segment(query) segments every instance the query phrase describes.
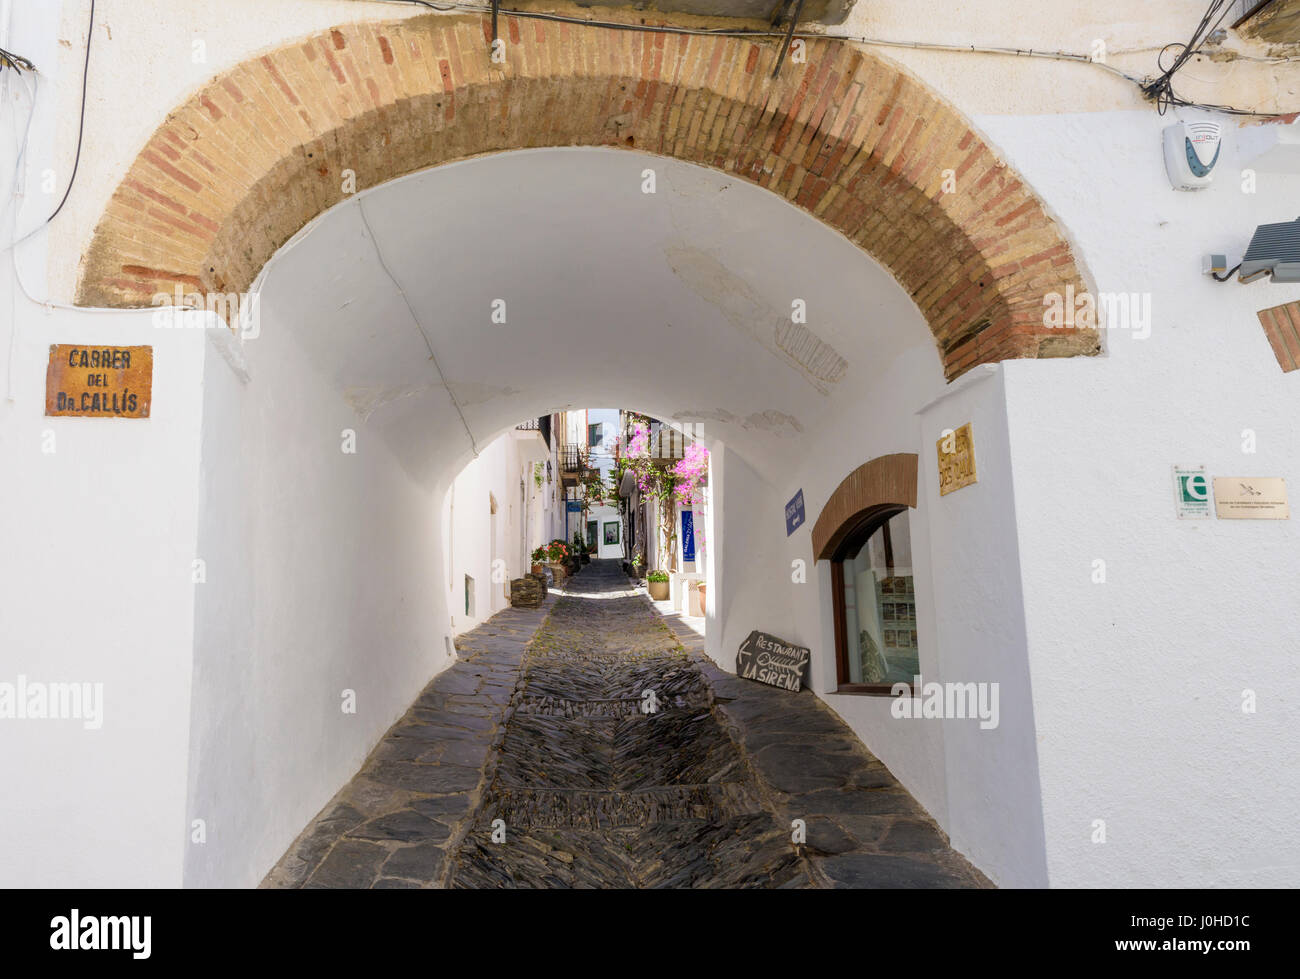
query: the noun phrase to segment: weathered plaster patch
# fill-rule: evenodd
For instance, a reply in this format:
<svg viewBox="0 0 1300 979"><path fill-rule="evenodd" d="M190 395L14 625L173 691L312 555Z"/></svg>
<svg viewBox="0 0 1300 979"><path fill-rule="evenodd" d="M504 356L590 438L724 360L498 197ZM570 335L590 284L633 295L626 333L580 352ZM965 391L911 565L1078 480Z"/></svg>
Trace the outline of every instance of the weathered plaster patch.
<svg viewBox="0 0 1300 979"><path fill-rule="evenodd" d="M486 404L499 399L508 398L524 393L519 389L508 386L492 385L480 382L464 381L452 381L448 386L454 399L462 408L470 406Z"/></svg>
<svg viewBox="0 0 1300 979"><path fill-rule="evenodd" d="M839 382L848 369L848 362L832 347L803 325L792 322L780 322L776 328L775 339L777 346L795 365L815 382L825 382L818 385L824 393L829 393L829 386Z"/></svg>
<svg viewBox="0 0 1300 979"><path fill-rule="evenodd" d="M750 413L742 418L724 409L712 409L710 410L690 410L676 413L671 416L673 420L680 423L695 423L711 421L727 425L736 425L746 430L767 431L777 435L798 434L803 432L804 428L796 417L785 413L770 409L759 412Z"/></svg>
<svg viewBox="0 0 1300 979"><path fill-rule="evenodd" d="M744 279L734 273L708 252L682 244L675 244L664 247L665 257L674 274L696 294L719 310L737 331L757 343L796 371L823 395L829 394L830 386L842 379L849 363L832 347L803 325L791 322L788 316L773 316L771 305L760 298ZM775 327L769 332L765 325L775 320Z"/></svg>
<svg viewBox="0 0 1300 979"><path fill-rule="evenodd" d="M363 421L367 420L377 409L407 398L420 395L436 387L430 383L421 385L400 385L371 387L348 387L343 390L343 400L356 411Z"/></svg>

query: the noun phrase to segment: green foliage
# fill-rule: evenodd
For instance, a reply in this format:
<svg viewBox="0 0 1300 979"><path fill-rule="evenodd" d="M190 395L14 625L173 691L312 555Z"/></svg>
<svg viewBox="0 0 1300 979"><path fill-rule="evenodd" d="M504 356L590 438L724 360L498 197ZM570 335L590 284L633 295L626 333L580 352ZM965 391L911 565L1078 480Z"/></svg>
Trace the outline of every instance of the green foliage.
<svg viewBox="0 0 1300 979"><path fill-rule="evenodd" d="M666 571L658 570L653 570L647 573L647 581L654 582L669 582L669 575Z"/></svg>

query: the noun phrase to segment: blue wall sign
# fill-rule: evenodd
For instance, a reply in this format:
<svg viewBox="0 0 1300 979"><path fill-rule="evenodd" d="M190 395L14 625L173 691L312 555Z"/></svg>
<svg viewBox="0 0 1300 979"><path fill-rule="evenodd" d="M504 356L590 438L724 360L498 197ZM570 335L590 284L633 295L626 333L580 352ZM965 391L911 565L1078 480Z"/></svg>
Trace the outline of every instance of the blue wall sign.
<svg viewBox="0 0 1300 979"><path fill-rule="evenodd" d="M572 513L582 512L582 501L570 500L566 502L566 511Z"/></svg>
<svg viewBox="0 0 1300 979"><path fill-rule="evenodd" d="M792 499L786 504L785 513L787 537L805 522L805 507L802 489L800 489Z"/></svg>
<svg viewBox="0 0 1300 979"><path fill-rule="evenodd" d="M695 546L693 526L693 511L684 509L681 513L682 525L682 545L684 562L693 562L695 558Z"/></svg>

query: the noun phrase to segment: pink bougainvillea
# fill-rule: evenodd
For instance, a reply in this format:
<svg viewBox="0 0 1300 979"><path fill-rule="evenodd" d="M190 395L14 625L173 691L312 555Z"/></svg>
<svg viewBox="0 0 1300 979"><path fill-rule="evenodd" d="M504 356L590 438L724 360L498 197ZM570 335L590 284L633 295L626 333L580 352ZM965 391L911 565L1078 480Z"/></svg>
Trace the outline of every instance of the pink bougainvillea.
<svg viewBox="0 0 1300 979"><path fill-rule="evenodd" d="M648 426L637 424L627 446L627 458L646 458L649 454L649 438L650 432Z"/></svg>
<svg viewBox="0 0 1300 979"><path fill-rule="evenodd" d="M671 472L676 479L674 492L678 500L685 505L693 505L702 501L702 486L707 479L709 455L708 450L698 442L694 442L687 449L683 458L674 465Z"/></svg>

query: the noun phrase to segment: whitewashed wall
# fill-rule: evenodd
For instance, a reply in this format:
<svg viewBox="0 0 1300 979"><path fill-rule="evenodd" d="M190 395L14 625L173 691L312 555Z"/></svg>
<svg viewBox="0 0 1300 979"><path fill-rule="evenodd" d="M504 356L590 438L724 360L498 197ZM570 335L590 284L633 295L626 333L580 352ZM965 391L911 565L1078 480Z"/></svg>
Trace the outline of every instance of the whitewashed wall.
<svg viewBox="0 0 1300 979"><path fill-rule="evenodd" d="M1300 176L1258 171L1255 194L1244 193L1234 131L1229 129L1215 183L1206 191L1176 194L1163 179L1157 118L1147 113L978 120L1049 201L1083 250L1101 291L1151 292L1152 322L1148 339L1118 328L1107 332L1108 357L1086 362L1014 362L1004 365L1051 883L1078 886L1292 886L1300 856L1288 815L1300 809L1300 784L1289 762L1300 746L1300 685L1293 662L1300 645L1300 607L1294 586L1300 571L1300 519L1294 509L1300 489L1300 372L1282 374L1254 312L1300 298L1300 286L1212 281L1199 273L1201 253L1242 250L1257 224L1294 220L1300 213ZM1211 476L1281 476L1287 480L1294 510L1289 521L1175 519L1172 466L1205 465ZM1061 152L1062 146L1102 145L1105 157ZM1245 689L1258 695L1256 714L1241 711ZM1106 843L1093 843L1096 819L1106 823ZM1105 561L1106 583L1092 582L1096 560ZM1255 434L1256 452L1243 452L1247 429Z"/></svg>
<svg viewBox="0 0 1300 979"><path fill-rule="evenodd" d="M545 446L537 432L506 432L493 441L456 476L442 503L441 515L443 538L447 543L448 575L446 597L453 633L459 634L475 627L509 604L509 581L530 571L530 551L549 537L541 537L550 527L554 502L547 492L546 479L538 490L532 476L532 463L541 458ZM465 614L465 575L474 578L475 606L472 615ZM523 513L525 507L533 513L526 525ZM491 514L491 499L496 498L497 514ZM524 487L524 500L521 505L520 483ZM532 531L532 543L525 537L526 531ZM494 570L496 560L504 563Z"/></svg>
<svg viewBox="0 0 1300 979"><path fill-rule="evenodd" d="M901 52L897 56L968 112L1060 218L1102 290L1151 292L1154 321L1148 340L1109 334L1102 359L1017 363L920 413L944 388L924 325L901 291L836 330L872 329L878 362L829 422L750 460L719 444L713 457L708 652L728 668L748 630L759 627L814 648L813 683L984 870L1002 884L1290 884L1300 858L1288 823L1300 800L1288 759L1296 750L1296 523L1174 521L1170 465L1205 463L1215 475L1282 475L1297 487L1296 375L1281 375L1253 313L1300 296L1300 287L1212 283L1198 274L1200 254L1243 248L1256 224L1296 218L1298 177L1260 174L1257 194L1243 194L1231 130L1214 188L1178 195L1164 181L1158 119L1151 110L1081 112L1136 103L1129 89L1084 67ZM13 790L0 797L0 832L33 842L0 866L6 884L252 884L447 657L446 566L439 507L446 484L417 481L339 396L325 365L295 354L301 310L268 302L268 333L247 348L250 382L242 383L201 333L158 333L139 315L50 310L20 298L6 253L0 298L12 338L0 347L11 398L0 407L3 633L0 680L54 673L106 682L105 729L0 727ZM891 720L884 701L835 695L825 568L794 584L790 561L811 558L807 532L834 486L864 460L899 450L921 455L923 497L912 524L919 568L928 553L930 601L921 614L922 668L939 680L998 678L1005 686L998 737L966 738L964 728ZM151 7L105 2L87 116L88 155L65 213L15 257L37 296L70 297L81 251L110 192L157 121L200 82L258 49L372 9L357 3ZM47 344L82 339L156 345L155 414L146 422L44 419L41 392ZM17 5L11 46L46 65L28 172L70 172L85 4ZM981 483L941 501L932 494L934 426L975 419ZM785 539L783 505L802 486L809 525ZM29 228L57 203L31 185L16 227ZM1069 16L1053 36L1063 47L1085 47L1093 22ZM158 32L206 40L209 61L193 66L186 44L156 45ZM48 427L58 436L58 454L34 460L32 447ZM5 136L26 124L25 103L2 107ZM1140 23L1123 28L1128 43L1171 38ZM193 818L206 820L209 840L198 849L185 836ZM208 582L196 589L188 575L196 553L207 561ZM358 429L358 455L339 453L341 428ZM343 688L358 692L358 715L338 711ZM1243 689L1258 694L1257 713L1241 713ZM1107 584L1092 583L1093 560L1106 560ZM1257 452L1241 452L1243 429L1257 433ZM464 447L438 430L449 461ZM1107 843L1092 843L1096 819L1107 821Z"/></svg>
<svg viewBox="0 0 1300 979"><path fill-rule="evenodd" d="M192 641L196 590L190 579L198 526L198 483L205 346L203 331L155 331L147 313L44 311L17 295L11 267L0 265L0 307L6 342L0 344L0 474L0 683L53 682L103 684L102 725L93 730L77 719L0 719L0 757L5 788L0 794L0 887L179 887L185 845ZM153 345L155 359L149 419L45 417L45 379L51 343ZM15 334L10 310L25 326Z"/></svg>
<svg viewBox="0 0 1300 979"><path fill-rule="evenodd" d="M209 355L204 373L202 492L197 552L207 563L207 583L196 588L188 817L206 820L208 843L187 850L185 883L190 886L254 886L308 821L356 770L368 752L434 674L449 662L447 613L437 496L415 483L299 347L301 332L310 327L272 293L264 301L262 334L243 345L250 380L243 382L219 356ZM344 431L355 432L355 453L344 453ZM344 713L345 690L355 693L355 713Z"/></svg>

